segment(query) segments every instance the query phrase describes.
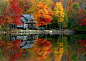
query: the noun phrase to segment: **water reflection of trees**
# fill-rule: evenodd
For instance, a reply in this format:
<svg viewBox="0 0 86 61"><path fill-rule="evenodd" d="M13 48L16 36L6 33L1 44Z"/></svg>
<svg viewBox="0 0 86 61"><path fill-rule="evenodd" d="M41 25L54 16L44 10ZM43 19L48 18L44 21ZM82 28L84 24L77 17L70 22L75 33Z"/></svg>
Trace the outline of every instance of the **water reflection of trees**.
<svg viewBox="0 0 86 61"><path fill-rule="evenodd" d="M61 37L58 37L56 42L53 43L53 49L54 61L62 61L64 58L63 57L66 50L68 44L67 43L67 37L63 36L59 36Z"/></svg>
<svg viewBox="0 0 86 61"><path fill-rule="evenodd" d="M18 36L19 35L11 36L11 37L16 37L14 38L16 39L12 41L11 42L10 34L8 37L7 35L7 39L5 36L1 36L0 41L0 60L8 61L12 61L12 59L14 60L23 61L27 60L32 61L44 61L42 60L47 61L64 61L62 60L71 61L82 61L82 60L84 61L86 56L86 37L83 35L66 35L68 36L64 35L66 36L60 35L61 36L57 35L47 35L35 37L33 38L32 36L34 35L29 35L28 34L29 39L28 37L27 40L21 40L17 39L16 36ZM26 42L31 41L29 42L33 41L33 39L35 40L35 43L33 43L33 47L31 48L28 47L28 48L21 49L20 46L20 44L24 41L28 41ZM30 42L29 44L31 44ZM30 37L31 36L31 39Z"/></svg>
<svg viewBox="0 0 86 61"><path fill-rule="evenodd" d="M0 41L0 45L1 43L0 48L1 49L3 54L4 54L2 58L4 58L8 61L14 61L19 60L21 56L23 51L22 50L20 47L21 41L22 40L17 40L11 41L7 40L9 41L4 42L6 41ZM2 60L2 59L1 58L1 60Z"/></svg>
<svg viewBox="0 0 86 61"><path fill-rule="evenodd" d="M36 59L37 61L43 61L43 60L46 60L46 59L50 54L52 52L51 46L52 46L51 43L45 39L36 39L36 43L34 44L34 47L32 48L32 51L30 49L26 49L33 54L31 55L31 58L33 58L34 56L32 56L32 55L35 55L35 58L34 59ZM29 59L29 60L32 60L32 59ZM33 51L33 52L32 52Z"/></svg>
<svg viewBox="0 0 86 61"><path fill-rule="evenodd" d="M85 61L86 60L86 56L84 55L86 54L85 51L86 53L85 49L86 47L83 45L86 43L85 39L86 41L86 35L82 35L84 34L80 35L70 35L66 36L68 37L68 46L66 51L67 59L67 60L74 61Z"/></svg>

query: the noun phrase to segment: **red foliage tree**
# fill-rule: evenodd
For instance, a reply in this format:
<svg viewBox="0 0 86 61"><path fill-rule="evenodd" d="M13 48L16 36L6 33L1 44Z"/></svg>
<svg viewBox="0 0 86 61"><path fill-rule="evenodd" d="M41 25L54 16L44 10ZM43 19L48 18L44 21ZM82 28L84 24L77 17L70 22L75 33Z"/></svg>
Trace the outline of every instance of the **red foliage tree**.
<svg viewBox="0 0 86 61"><path fill-rule="evenodd" d="M80 9L78 13L78 20L80 20L79 23L80 26L82 26L86 25L86 16L85 9Z"/></svg>
<svg viewBox="0 0 86 61"><path fill-rule="evenodd" d="M0 25L4 25L4 20L0 20Z"/></svg>
<svg viewBox="0 0 86 61"><path fill-rule="evenodd" d="M86 25L86 19L80 21L82 22L78 24L81 26L84 25L82 26Z"/></svg>
<svg viewBox="0 0 86 61"><path fill-rule="evenodd" d="M9 1L10 5L6 7L5 12L5 18L4 23L6 24L10 24L21 25L22 24L21 19L22 13L22 9L19 7L18 0L11 0Z"/></svg>
<svg viewBox="0 0 86 61"><path fill-rule="evenodd" d="M82 19L86 18L86 14L85 11L84 13L85 9L80 9L78 12L78 17L79 15L78 19L80 20L84 20Z"/></svg>

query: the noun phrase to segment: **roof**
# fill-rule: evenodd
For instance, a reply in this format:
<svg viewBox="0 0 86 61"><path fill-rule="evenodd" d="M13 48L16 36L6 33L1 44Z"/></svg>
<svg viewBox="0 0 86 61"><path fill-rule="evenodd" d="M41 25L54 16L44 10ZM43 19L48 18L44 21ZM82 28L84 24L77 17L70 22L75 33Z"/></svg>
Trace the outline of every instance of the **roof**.
<svg viewBox="0 0 86 61"><path fill-rule="evenodd" d="M32 19L34 16L30 14L24 14L22 18L21 16L21 20L25 23L36 23L36 21L31 21L34 19Z"/></svg>
<svg viewBox="0 0 86 61"><path fill-rule="evenodd" d="M31 20L32 20L32 19L34 16L30 14L26 14L22 15L28 20L28 19Z"/></svg>
<svg viewBox="0 0 86 61"><path fill-rule="evenodd" d="M33 40L34 41L24 41L19 45L22 46L22 49L28 48L32 48L33 47L35 42L37 41Z"/></svg>
<svg viewBox="0 0 86 61"><path fill-rule="evenodd" d="M28 23L28 22L23 16L21 19L24 23Z"/></svg>
<svg viewBox="0 0 86 61"><path fill-rule="evenodd" d="M23 49L27 48L31 48L35 45L31 44L26 44L26 45L21 48Z"/></svg>

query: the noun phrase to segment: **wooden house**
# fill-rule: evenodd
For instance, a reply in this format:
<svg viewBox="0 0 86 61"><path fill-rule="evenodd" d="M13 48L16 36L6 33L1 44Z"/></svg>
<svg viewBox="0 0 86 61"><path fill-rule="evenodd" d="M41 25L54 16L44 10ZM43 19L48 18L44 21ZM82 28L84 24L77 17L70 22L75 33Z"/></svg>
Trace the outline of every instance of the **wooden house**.
<svg viewBox="0 0 86 61"><path fill-rule="evenodd" d="M37 21L33 20L33 17L35 16L28 14L24 14L21 18L21 20L23 24L21 25L12 25L11 29L12 28L19 29L26 29L24 30L31 29L39 29L35 26L36 22Z"/></svg>

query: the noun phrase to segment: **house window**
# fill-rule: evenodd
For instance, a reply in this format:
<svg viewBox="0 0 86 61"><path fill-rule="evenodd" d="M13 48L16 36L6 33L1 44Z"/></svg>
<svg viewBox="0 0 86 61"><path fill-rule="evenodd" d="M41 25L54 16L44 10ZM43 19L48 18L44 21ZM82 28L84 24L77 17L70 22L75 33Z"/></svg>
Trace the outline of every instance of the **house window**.
<svg viewBox="0 0 86 61"><path fill-rule="evenodd" d="M17 39L26 40L27 40L28 36L17 36Z"/></svg>
<svg viewBox="0 0 86 61"><path fill-rule="evenodd" d="M24 28L28 28L28 24L24 24Z"/></svg>
<svg viewBox="0 0 86 61"><path fill-rule="evenodd" d="M17 27L23 27L23 25L17 25Z"/></svg>

